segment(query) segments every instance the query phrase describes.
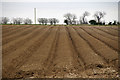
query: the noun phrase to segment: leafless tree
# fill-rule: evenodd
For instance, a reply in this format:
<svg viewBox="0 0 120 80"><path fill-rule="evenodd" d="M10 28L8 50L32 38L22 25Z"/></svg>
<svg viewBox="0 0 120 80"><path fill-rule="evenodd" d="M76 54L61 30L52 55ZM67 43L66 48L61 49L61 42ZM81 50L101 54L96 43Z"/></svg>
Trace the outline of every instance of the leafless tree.
<svg viewBox="0 0 120 80"><path fill-rule="evenodd" d="M77 19L76 15L74 14L68 13L63 16L67 19L65 20L68 20L69 24L73 24L71 23L74 22L76 18Z"/></svg>
<svg viewBox="0 0 120 80"><path fill-rule="evenodd" d="M47 25L48 21L47 17L46 19L45 17L44 20L45 25Z"/></svg>
<svg viewBox="0 0 120 80"><path fill-rule="evenodd" d="M83 24L83 21L81 16L79 20L80 24Z"/></svg>
<svg viewBox="0 0 120 80"><path fill-rule="evenodd" d="M102 18L107 14L104 12L97 11L94 15L94 16L98 23L99 25L101 18Z"/></svg>
<svg viewBox="0 0 120 80"><path fill-rule="evenodd" d="M47 24L48 23L48 19L46 18L38 18L38 22L41 24Z"/></svg>
<svg viewBox="0 0 120 80"><path fill-rule="evenodd" d="M26 19L25 18L23 22L25 23L23 24L32 24L32 20L28 18L27 18Z"/></svg>
<svg viewBox="0 0 120 80"><path fill-rule="evenodd" d="M78 21L74 20L73 19L72 24L76 25L78 23L76 22Z"/></svg>
<svg viewBox="0 0 120 80"><path fill-rule="evenodd" d="M38 18L38 22L41 24L44 24L44 18Z"/></svg>
<svg viewBox="0 0 120 80"><path fill-rule="evenodd" d="M57 22L58 24L59 22L59 20L55 18L53 18L53 22L55 26Z"/></svg>
<svg viewBox="0 0 120 80"><path fill-rule="evenodd" d="M13 24L17 24L17 19L15 18L13 18Z"/></svg>
<svg viewBox="0 0 120 80"><path fill-rule="evenodd" d="M82 19L82 23L85 24L87 23L87 19L86 21L85 17L90 15L90 13L86 11L83 13Z"/></svg>
<svg viewBox="0 0 120 80"><path fill-rule="evenodd" d="M13 24L20 24L24 21L23 20L22 18L13 18Z"/></svg>
<svg viewBox="0 0 120 80"><path fill-rule="evenodd" d="M72 24L76 24L76 20L77 18L75 14L73 14Z"/></svg>
<svg viewBox="0 0 120 80"><path fill-rule="evenodd" d="M49 22L52 26L54 22L53 23L53 18L51 18L50 17Z"/></svg>
<svg viewBox="0 0 120 80"><path fill-rule="evenodd" d="M9 18L7 17L2 17L1 20L1 24L7 24L9 22Z"/></svg>
<svg viewBox="0 0 120 80"><path fill-rule="evenodd" d="M56 23L59 23L59 20L55 18L50 18L49 21L50 25L54 25L52 24L56 25Z"/></svg>

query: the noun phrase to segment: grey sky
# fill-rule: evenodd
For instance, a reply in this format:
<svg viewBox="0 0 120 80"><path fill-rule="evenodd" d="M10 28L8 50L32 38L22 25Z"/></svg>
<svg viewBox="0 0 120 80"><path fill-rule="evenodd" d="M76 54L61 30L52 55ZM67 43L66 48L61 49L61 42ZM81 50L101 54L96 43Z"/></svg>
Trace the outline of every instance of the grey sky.
<svg viewBox="0 0 120 80"><path fill-rule="evenodd" d="M3 2L118 2L120 0L0 0Z"/></svg>
<svg viewBox="0 0 120 80"><path fill-rule="evenodd" d="M37 18L39 17L52 18L54 17L59 19L61 24L62 23L63 23L64 18L63 15L68 12L73 13L77 15L77 20L79 20L79 17L85 12L83 11L87 11L91 13L91 15L87 18L88 20L93 19L94 19L93 14L97 11L105 11L107 15L105 16L103 21L105 20L106 22L116 20L118 20L118 3L116 2L2 2L2 10L3 16L10 17L8 18L18 17L27 18L25 17L31 18L34 22L34 11L33 13L34 8L37 8ZM6 1L8 0L4 0ZM46 1L48 0L44 0Z"/></svg>

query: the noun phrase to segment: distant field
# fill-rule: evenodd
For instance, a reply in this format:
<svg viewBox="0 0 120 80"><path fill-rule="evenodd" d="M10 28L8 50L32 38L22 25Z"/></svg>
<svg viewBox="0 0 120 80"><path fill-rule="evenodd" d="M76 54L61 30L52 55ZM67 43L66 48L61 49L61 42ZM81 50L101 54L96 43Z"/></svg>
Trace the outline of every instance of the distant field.
<svg viewBox="0 0 120 80"><path fill-rule="evenodd" d="M2 75L3 73L3 78L107 78L118 77L118 68L117 70L118 64L118 51L120 51L118 47L118 27L113 26L100 26L102 27L94 26L43 26L35 25L37 26L31 25L3 25L2 30L2 50L3 70Z"/></svg>

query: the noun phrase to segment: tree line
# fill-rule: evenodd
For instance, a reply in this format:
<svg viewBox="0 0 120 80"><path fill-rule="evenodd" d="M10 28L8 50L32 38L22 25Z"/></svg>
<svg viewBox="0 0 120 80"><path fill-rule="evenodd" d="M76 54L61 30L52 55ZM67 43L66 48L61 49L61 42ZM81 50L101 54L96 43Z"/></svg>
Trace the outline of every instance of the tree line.
<svg viewBox="0 0 120 80"><path fill-rule="evenodd" d="M102 22L101 20L106 14L107 13L98 11L93 15L95 19L93 20L87 21L87 20L86 16L87 17L91 14L89 12L85 11L82 16L81 15L79 21L75 19L77 19L77 18L75 14L68 13L64 15L65 18L64 23L66 23L66 25L70 25L81 24L85 24L98 25L105 25L105 22ZM120 23L115 20L113 21L115 22L109 22L108 25L119 25Z"/></svg>
<svg viewBox="0 0 120 80"><path fill-rule="evenodd" d="M1 24L23 24L21 23L26 24L32 24L32 20L28 18L22 19L24 18L14 18L11 20L7 17L2 17L0 21Z"/></svg>
<svg viewBox="0 0 120 80"><path fill-rule="evenodd" d="M0 24L32 24L34 22L30 19L28 18L22 19L24 18L14 18L11 20L7 17L2 17L0 21ZM51 25L56 25L56 23L59 23L59 20L55 18L48 18L50 19L46 18L39 18L36 20L40 23L38 24L47 25L49 23Z"/></svg>
<svg viewBox="0 0 120 80"><path fill-rule="evenodd" d="M66 19L64 19L64 23L67 25L73 25L84 24L99 25L105 25L105 22L102 22L101 20L106 14L107 13L98 11L92 16L94 16L94 20L87 21L87 20L86 16L87 17L91 14L89 12L85 11L82 15L82 17L81 15L78 21L77 18L75 14L67 13L63 15L65 16L62 16ZM27 18L22 19L24 18L14 18L11 20L7 17L2 17L0 21L0 24L32 24L33 23L31 19ZM59 21L59 20L55 18L38 18L37 20L39 24L46 25L50 24L51 25L55 25L60 22ZM120 23L116 21L112 22L109 22L108 25L119 25Z"/></svg>
<svg viewBox="0 0 120 80"><path fill-rule="evenodd" d="M51 25L56 25L56 23L59 23L59 20L55 18L48 18L50 19L46 18L38 18L39 25L40 24L47 25L49 23Z"/></svg>

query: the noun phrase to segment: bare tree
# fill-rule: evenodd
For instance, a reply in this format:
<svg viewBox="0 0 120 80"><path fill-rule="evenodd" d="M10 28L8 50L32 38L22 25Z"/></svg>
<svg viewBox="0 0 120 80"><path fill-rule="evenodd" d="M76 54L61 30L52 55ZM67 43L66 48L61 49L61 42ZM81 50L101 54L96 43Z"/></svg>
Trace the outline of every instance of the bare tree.
<svg viewBox="0 0 120 80"><path fill-rule="evenodd" d="M53 23L53 18L51 18L50 17L49 22L52 26L54 22Z"/></svg>
<svg viewBox="0 0 120 80"><path fill-rule="evenodd" d="M46 19L45 17L44 20L45 25L47 25L48 21L47 17Z"/></svg>
<svg viewBox="0 0 120 80"><path fill-rule="evenodd" d="M44 24L44 18L38 18L38 22L41 24Z"/></svg>
<svg viewBox="0 0 120 80"><path fill-rule="evenodd" d="M47 26L48 20L47 18L38 18L38 22L41 24L46 24Z"/></svg>
<svg viewBox="0 0 120 80"><path fill-rule="evenodd" d="M15 18L13 18L13 24L17 24L17 19Z"/></svg>
<svg viewBox="0 0 120 80"><path fill-rule="evenodd" d="M56 25L56 23L59 23L59 20L55 18L50 18L49 21L50 25L54 25L52 24Z"/></svg>
<svg viewBox="0 0 120 80"><path fill-rule="evenodd" d="M101 12L99 11L95 13L94 16L97 20L98 24L100 23L101 18L102 18L107 14L105 12Z"/></svg>
<svg viewBox="0 0 120 80"><path fill-rule="evenodd" d="M76 24L76 20L77 18L75 14L73 14L72 24Z"/></svg>
<svg viewBox="0 0 120 80"><path fill-rule="evenodd" d="M24 19L24 24L32 24L32 20L28 18Z"/></svg>
<svg viewBox="0 0 120 80"><path fill-rule="evenodd" d="M117 21L115 20L114 19L113 25L117 25Z"/></svg>
<svg viewBox="0 0 120 80"><path fill-rule="evenodd" d="M58 24L59 22L59 20L55 18L53 18L53 22L55 26L57 22Z"/></svg>
<svg viewBox="0 0 120 80"><path fill-rule="evenodd" d="M75 14L68 13L63 16L67 19L65 20L68 20L68 24L72 24L72 22L74 22L76 18L77 18Z"/></svg>
<svg viewBox="0 0 120 80"><path fill-rule="evenodd" d="M13 18L13 24L21 24L23 20L22 18Z"/></svg>
<svg viewBox="0 0 120 80"><path fill-rule="evenodd" d="M1 23L3 24L7 24L9 22L9 18L5 17L2 17Z"/></svg>
<svg viewBox="0 0 120 80"><path fill-rule="evenodd" d="M83 21L81 16L79 20L80 24L83 24Z"/></svg>
<svg viewBox="0 0 120 80"><path fill-rule="evenodd" d="M83 13L82 19L82 23L85 24L87 23L87 21L85 17L90 15L90 13L86 11Z"/></svg>
<svg viewBox="0 0 120 80"><path fill-rule="evenodd" d="M73 19L72 24L76 25L78 23L76 22L78 21L74 20Z"/></svg>

